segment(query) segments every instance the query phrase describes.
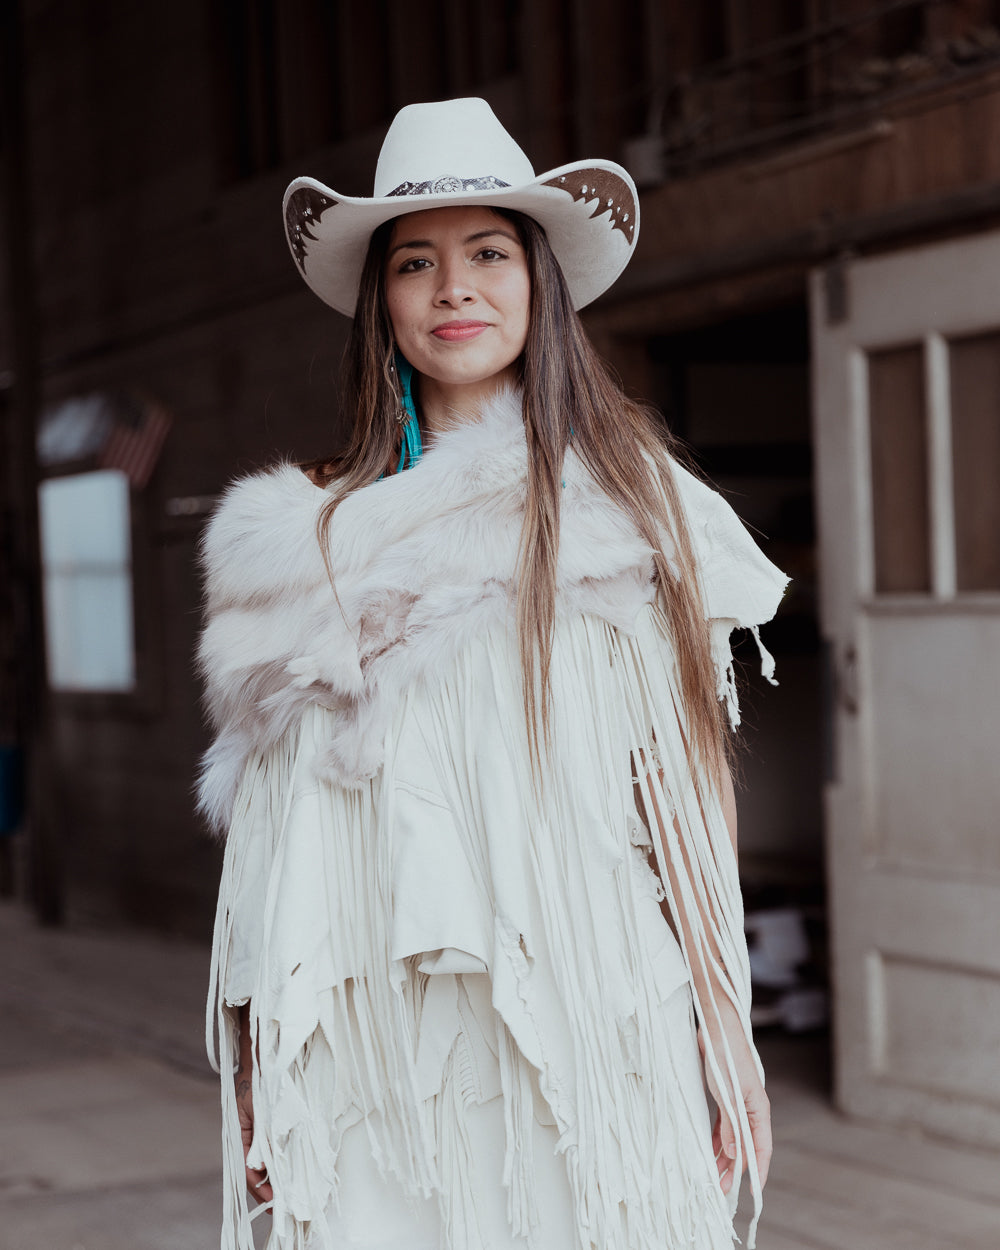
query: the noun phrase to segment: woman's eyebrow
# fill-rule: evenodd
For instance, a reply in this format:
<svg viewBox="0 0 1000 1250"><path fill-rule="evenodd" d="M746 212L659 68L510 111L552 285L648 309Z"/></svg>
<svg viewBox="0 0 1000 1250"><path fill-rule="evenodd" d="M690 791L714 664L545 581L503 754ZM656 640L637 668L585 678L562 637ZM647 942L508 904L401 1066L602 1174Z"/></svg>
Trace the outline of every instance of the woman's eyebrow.
<svg viewBox="0 0 1000 1250"><path fill-rule="evenodd" d="M488 229L473 233L464 240L466 244L498 235L508 239L514 243L520 243L516 235L500 227ZM423 239L415 239L398 243L390 249L388 256L390 257L400 250L407 249L416 249L431 248L435 246L433 240Z"/></svg>

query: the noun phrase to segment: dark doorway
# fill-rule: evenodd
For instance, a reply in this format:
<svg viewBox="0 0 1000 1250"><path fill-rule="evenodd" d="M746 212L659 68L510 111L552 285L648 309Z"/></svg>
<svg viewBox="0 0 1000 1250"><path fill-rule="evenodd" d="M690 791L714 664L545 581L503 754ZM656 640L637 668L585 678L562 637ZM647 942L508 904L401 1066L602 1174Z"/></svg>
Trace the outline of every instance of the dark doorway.
<svg viewBox="0 0 1000 1250"><path fill-rule="evenodd" d="M649 340L656 400L672 428L685 441L702 473L723 492L766 554L793 579L777 615L760 633L776 661L779 686L773 688L762 679L756 646L749 636L738 640L734 652L740 672L742 721L737 759L741 865L755 983L755 1019L760 1024L802 1033L820 1025L826 1014L826 956L821 795L823 772L823 668L818 626L810 400L810 357L807 307L804 300ZM782 977L783 954L789 964Z"/></svg>

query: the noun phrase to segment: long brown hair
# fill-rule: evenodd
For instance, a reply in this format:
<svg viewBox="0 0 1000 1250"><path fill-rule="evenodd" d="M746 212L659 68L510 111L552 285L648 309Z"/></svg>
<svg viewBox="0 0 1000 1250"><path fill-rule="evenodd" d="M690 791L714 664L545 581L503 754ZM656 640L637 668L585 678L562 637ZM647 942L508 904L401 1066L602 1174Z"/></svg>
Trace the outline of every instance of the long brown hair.
<svg viewBox="0 0 1000 1250"><path fill-rule="evenodd" d="M565 280L542 227L524 214L491 206L494 212L515 224L525 250L532 291L528 335L520 366L527 447L528 487L518 570L517 617L526 721L535 765L549 741L550 673L555 616L556 580L563 458L570 440L600 488L627 513L654 554L658 601L674 644L692 764L702 764L717 785L726 741L707 624L700 595L692 546L669 460L681 450L654 410L629 398L595 351L572 304ZM399 382L393 367L394 344L385 295L385 263L393 222L386 222L373 233L362 274L356 312L344 359L344 401L354 406L356 415L349 444L340 457L308 466L314 480L324 486L337 481L318 521L318 534L327 559L327 532L336 507L354 490L395 471L401 442ZM673 552L662 552L664 533L673 539ZM672 571L667 557L672 553L677 569Z"/></svg>

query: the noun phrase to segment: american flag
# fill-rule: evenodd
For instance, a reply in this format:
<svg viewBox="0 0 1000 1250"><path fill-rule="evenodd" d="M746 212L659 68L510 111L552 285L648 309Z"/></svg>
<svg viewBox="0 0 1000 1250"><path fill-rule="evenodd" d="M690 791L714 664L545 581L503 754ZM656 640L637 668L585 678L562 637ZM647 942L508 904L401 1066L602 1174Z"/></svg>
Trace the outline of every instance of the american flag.
<svg viewBox="0 0 1000 1250"><path fill-rule="evenodd" d="M151 401L146 406L139 422L134 428L117 421L110 430L99 458L100 467L120 470L127 476L133 488L142 489L146 486L155 466L173 418L163 405Z"/></svg>

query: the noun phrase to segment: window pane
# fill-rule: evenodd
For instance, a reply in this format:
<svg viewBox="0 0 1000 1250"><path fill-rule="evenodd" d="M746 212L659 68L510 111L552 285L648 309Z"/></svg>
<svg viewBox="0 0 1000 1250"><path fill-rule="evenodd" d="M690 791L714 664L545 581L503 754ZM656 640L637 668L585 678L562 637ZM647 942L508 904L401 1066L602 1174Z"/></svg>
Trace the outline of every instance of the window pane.
<svg viewBox="0 0 1000 1250"><path fill-rule="evenodd" d="M868 360L870 429L876 585L877 593L927 592L931 591L929 541L928 476L922 346L918 345L870 353Z"/></svg>
<svg viewBox="0 0 1000 1250"><path fill-rule="evenodd" d="M952 440L957 589L961 591L1000 590L1000 333L995 332L954 341L950 345Z"/></svg>
<svg viewBox="0 0 1000 1250"><path fill-rule="evenodd" d="M40 488L40 523L45 596L45 621L49 679L54 689L118 691L131 689L135 683L130 546L129 492L127 479L118 472L105 471L44 481Z"/></svg>
<svg viewBox="0 0 1000 1250"><path fill-rule="evenodd" d="M46 567L60 566L76 567L82 564L121 565L129 561L129 488L126 476L115 469L46 480L40 485L40 522L43 532L42 542Z"/></svg>
<svg viewBox="0 0 1000 1250"><path fill-rule="evenodd" d="M131 584L119 571L107 574L85 573L80 575L55 573L46 577L46 615L50 684L54 689L107 691L128 690L134 685Z"/></svg>

